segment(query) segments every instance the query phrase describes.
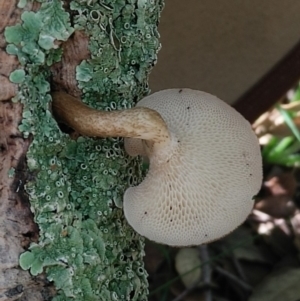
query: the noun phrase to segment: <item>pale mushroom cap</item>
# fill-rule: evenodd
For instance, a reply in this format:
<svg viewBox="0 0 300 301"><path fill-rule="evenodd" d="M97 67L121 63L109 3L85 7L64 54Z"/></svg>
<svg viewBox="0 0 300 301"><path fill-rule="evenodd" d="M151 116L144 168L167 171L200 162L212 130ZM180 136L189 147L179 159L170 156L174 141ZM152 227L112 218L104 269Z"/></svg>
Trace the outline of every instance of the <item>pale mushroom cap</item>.
<svg viewBox="0 0 300 301"><path fill-rule="evenodd" d="M165 121L172 135L172 145L164 149L148 149L148 154L150 161L150 168L144 181L138 186L127 189L124 196L124 212L129 223L137 232L151 240L161 243L176 246L198 245L212 241L224 236L233 230L245 220L251 211L254 203L253 198L259 191L262 181L262 162L259 144L250 124L234 109L214 96L204 92L187 89L171 89L155 93L141 100L137 105L157 110Z"/></svg>

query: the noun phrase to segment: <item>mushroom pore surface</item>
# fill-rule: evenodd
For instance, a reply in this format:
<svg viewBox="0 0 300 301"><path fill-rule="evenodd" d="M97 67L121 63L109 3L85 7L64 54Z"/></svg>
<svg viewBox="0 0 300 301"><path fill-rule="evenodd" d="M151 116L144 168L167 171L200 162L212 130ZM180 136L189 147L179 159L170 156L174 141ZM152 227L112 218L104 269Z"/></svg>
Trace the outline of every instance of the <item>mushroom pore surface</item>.
<svg viewBox="0 0 300 301"><path fill-rule="evenodd" d="M157 111L162 117L166 123L172 137L170 145L159 146L144 140L127 138L125 142L127 152L134 154L140 153L149 157L150 165L147 175L140 185L128 188L124 196L124 212L129 223L137 232L151 240L168 245L177 246L197 245L213 241L224 236L233 230L245 220L251 211L254 203L253 197L257 194L261 186L262 178L262 162L259 144L250 124L234 109L216 97L204 92L187 89L170 89L155 93L141 100L137 106L147 107Z"/></svg>

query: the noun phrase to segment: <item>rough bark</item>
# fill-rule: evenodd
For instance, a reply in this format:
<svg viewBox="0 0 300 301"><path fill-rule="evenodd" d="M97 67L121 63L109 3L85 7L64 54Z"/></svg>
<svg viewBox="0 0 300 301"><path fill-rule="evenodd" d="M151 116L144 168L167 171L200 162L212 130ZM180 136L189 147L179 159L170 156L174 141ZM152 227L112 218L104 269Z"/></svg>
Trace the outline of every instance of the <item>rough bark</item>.
<svg viewBox="0 0 300 301"><path fill-rule="evenodd" d="M30 209L28 197L24 191L24 185L28 176L25 158L30 142L29 139L24 139L18 128L22 118L22 103L13 103L11 100L15 95L17 91L17 85L9 81L9 76L12 71L18 67L19 63L16 57L7 54L5 50L6 44L4 37L4 31L5 27L16 23L20 21L21 10L16 7L17 1L9 1L1 0L0 3L0 300L48 300L54 295L55 291L43 275L33 278L27 271L23 271L19 266L19 255L26 250L32 241L37 241L38 237L38 228L33 219L33 215ZM28 9L33 9L32 5L28 5Z"/></svg>

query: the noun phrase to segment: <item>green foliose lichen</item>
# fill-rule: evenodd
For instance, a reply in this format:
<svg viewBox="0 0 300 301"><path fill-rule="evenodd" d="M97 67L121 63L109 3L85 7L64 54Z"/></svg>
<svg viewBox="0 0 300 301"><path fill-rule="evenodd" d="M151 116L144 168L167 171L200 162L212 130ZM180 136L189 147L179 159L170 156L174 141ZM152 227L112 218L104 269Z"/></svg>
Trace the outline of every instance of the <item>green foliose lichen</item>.
<svg viewBox="0 0 300 301"><path fill-rule="evenodd" d="M17 56L24 69L14 71L11 75L11 80L19 84L19 91L14 100L19 100L24 104L23 119L19 127L25 137L32 137L32 142L27 155L28 168L31 175L26 187L35 219L40 229L39 242L31 245L28 251L21 255L20 264L23 269L29 269L33 276L45 271L49 280L55 283L58 293L54 300L146 300L148 292L146 274L142 261L144 244L142 238L131 229L125 220L121 209L123 192L130 185L136 185L141 179L140 162L127 156L124 152L121 138L93 139L81 137L75 141L65 134L61 132L50 111L50 77L49 66L60 60L62 52L55 42L67 40L75 29L84 29L90 38L89 48L91 55L90 59L84 61L77 67L76 74L79 88L83 91L83 100L92 107L108 110L127 108L133 106L136 101L148 93L148 75L155 62L159 46L157 27L158 20L162 6L162 0L75 0L70 3L73 16L72 21L59 0L39 0L41 7L37 12L23 12L21 24L6 28L5 36L8 43L7 52ZM24 7L27 1L21 1L19 7Z"/></svg>

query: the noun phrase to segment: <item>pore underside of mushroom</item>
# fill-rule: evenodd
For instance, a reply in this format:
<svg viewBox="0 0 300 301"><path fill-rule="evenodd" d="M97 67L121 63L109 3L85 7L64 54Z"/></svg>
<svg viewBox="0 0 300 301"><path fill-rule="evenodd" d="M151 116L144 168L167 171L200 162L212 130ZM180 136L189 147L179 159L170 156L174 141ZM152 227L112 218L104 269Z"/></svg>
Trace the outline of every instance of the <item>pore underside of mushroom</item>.
<svg viewBox="0 0 300 301"><path fill-rule="evenodd" d="M262 178L262 161L258 141L249 123L231 107L216 97L204 92L187 89L171 89L161 91L146 97L139 102L136 107L128 110L108 112L98 111L85 106L82 102L63 92L56 92L52 94L53 101L52 106L56 116L81 134L93 137L125 137L125 148L129 155L137 155L148 156L150 163L149 170L143 182L137 186L128 188L124 195L123 202L125 216L130 225L143 236L160 243L176 246L198 245L215 240L229 233L245 220L253 207L253 197L260 189Z"/></svg>

